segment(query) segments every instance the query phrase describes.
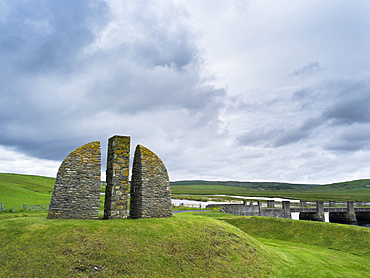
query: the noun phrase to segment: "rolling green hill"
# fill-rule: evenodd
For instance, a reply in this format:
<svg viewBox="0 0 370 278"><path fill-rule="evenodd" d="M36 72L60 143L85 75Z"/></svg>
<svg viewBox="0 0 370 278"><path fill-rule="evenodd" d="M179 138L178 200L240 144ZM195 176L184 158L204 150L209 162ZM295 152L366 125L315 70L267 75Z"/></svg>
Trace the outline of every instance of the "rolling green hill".
<svg viewBox="0 0 370 278"><path fill-rule="evenodd" d="M14 210L15 209L19 210L23 208L23 204L32 205L45 205L50 203L51 195L55 183L55 179L53 178L38 176L26 175L14 174L0 173L0 200L5 208Z"/></svg>
<svg viewBox="0 0 370 278"><path fill-rule="evenodd" d="M47 194L52 193L55 181L55 178L46 177L40 176L26 175L16 174L0 173L0 189L2 192L21 193L38 192Z"/></svg>
<svg viewBox="0 0 370 278"><path fill-rule="evenodd" d="M267 190L271 191L277 190L275 191L284 190L307 190L312 188L318 186L313 184L293 184L289 183L271 182L251 182L229 181L211 181L195 180L190 181L179 181L171 182L171 185L176 186L188 186L197 185L205 187L210 186L219 186L236 187L245 188L251 190Z"/></svg>
<svg viewBox="0 0 370 278"><path fill-rule="evenodd" d="M226 181L183 181L171 182L171 192L175 194L195 194L199 195L204 194L221 194L262 197L279 197L299 199L310 200L314 201L317 200L327 200L347 201L354 200L370 201L370 189L365 186L370 184L370 179L365 179L363 180L358 180L324 185L306 184L295 184L272 182L248 182Z"/></svg>

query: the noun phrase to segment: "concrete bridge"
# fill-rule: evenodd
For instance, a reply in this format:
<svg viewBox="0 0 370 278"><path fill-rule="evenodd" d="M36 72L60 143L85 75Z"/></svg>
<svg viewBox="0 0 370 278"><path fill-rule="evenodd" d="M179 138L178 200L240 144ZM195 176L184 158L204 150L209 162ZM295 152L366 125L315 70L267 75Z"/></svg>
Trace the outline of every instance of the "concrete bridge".
<svg viewBox="0 0 370 278"><path fill-rule="evenodd" d="M249 216L262 216L282 218L291 218L291 213L299 213L299 219L302 220L325 221L325 212L329 213L329 221L334 223L355 224L367 222L370 222L370 206L366 207L361 201L347 201L345 206L335 201L323 202L325 201L317 201L314 203L301 200L299 203L292 203L289 201L283 201L275 205L274 201L269 200L268 202L257 201L256 206L254 201L249 203L245 199L243 204L232 204L222 205L222 210L227 213Z"/></svg>

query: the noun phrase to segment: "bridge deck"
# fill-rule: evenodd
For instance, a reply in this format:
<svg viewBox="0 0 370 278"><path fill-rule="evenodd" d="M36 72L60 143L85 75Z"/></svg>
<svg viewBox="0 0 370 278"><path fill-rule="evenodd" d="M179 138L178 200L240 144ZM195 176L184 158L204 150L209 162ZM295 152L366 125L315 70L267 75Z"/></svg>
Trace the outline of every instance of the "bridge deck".
<svg viewBox="0 0 370 278"><path fill-rule="evenodd" d="M345 207L336 208L334 207L324 207L324 212L348 212L348 209ZM318 211L317 210L316 208L297 208L291 207L290 210L292 212L310 212L314 213ZM354 208L354 211L357 212L370 212L370 208Z"/></svg>

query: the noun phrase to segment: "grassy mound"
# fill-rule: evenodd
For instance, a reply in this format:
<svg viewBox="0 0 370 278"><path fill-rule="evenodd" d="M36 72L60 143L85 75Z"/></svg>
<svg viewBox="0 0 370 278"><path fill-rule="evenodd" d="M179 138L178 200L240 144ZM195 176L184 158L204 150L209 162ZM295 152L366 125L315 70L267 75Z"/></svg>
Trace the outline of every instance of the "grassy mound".
<svg viewBox="0 0 370 278"><path fill-rule="evenodd" d="M276 251L284 260L278 263L278 271L274 273L274 277L368 277L370 272L370 228L347 225L328 223L292 220L263 217L243 217L214 212L198 212L195 214L215 218L232 224L251 235L270 249Z"/></svg>
<svg viewBox="0 0 370 278"><path fill-rule="evenodd" d="M275 266L279 264L281 260L276 253L230 224L214 219L198 216L182 214L166 219L115 220L103 221L73 220L48 220L45 213L19 213L15 214L0 214L0 277L74 277L79 276L118 277L261 277L273 275L277 270Z"/></svg>
<svg viewBox="0 0 370 278"><path fill-rule="evenodd" d="M264 217L234 217L232 218L224 218L225 221L237 227L243 231L254 237L276 240L288 241L292 242L318 246L330 249L346 252L357 255L370 257L370 228L339 224L309 221L272 218Z"/></svg>
<svg viewBox="0 0 370 278"><path fill-rule="evenodd" d="M369 254L369 228L336 224L289 220L260 217L243 217L223 214L215 212L187 212L164 219L116 220L97 221L81 220L48 220L45 213L0 213L0 277L193 277L366 277L370 271Z"/></svg>

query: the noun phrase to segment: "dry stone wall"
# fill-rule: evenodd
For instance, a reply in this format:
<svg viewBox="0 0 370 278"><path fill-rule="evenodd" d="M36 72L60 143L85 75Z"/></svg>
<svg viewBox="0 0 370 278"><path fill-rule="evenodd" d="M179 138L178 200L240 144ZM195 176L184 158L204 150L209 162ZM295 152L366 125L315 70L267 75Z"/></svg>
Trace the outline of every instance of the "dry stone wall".
<svg viewBox="0 0 370 278"><path fill-rule="evenodd" d="M48 218L63 218L86 219L98 219L100 194L101 166L101 150L99 141L94 141L78 148L67 156L59 168L49 208Z"/></svg>
<svg viewBox="0 0 370 278"><path fill-rule="evenodd" d="M126 136L117 136L117 135L110 138L108 142L107 168L106 175L106 180L107 184L105 192L105 196L104 219L108 219L123 218L127 217L127 201L128 197L129 175L130 140L130 137Z"/></svg>
<svg viewBox="0 0 370 278"><path fill-rule="evenodd" d="M130 218L153 218L170 217L172 216L171 195L169 178L167 170L161 159L158 156L148 149L138 144L135 151L133 166L130 195Z"/></svg>

